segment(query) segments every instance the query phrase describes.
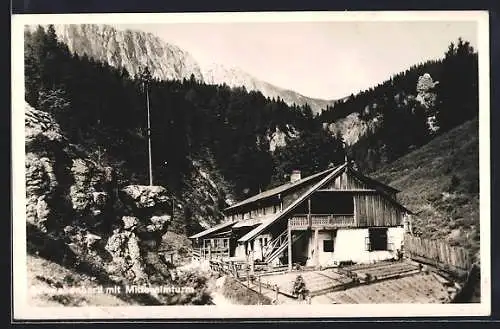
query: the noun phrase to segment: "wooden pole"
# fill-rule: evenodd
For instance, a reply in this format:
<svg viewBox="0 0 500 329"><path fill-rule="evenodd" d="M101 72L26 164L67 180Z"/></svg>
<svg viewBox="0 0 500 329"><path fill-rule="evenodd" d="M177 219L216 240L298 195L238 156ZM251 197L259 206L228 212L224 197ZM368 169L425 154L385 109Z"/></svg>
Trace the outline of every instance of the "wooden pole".
<svg viewBox="0 0 500 329"><path fill-rule="evenodd" d="M254 273L255 267L254 256L254 252L253 247L251 251L250 262L250 274L253 275Z"/></svg>
<svg viewBox="0 0 500 329"><path fill-rule="evenodd" d="M247 265L246 275L247 273L247 287L250 288L250 280L249 269Z"/></svg>
<svg viewBox="0 0 500 329"><path fill-rule="evenodd" d="M149 86L149 81L147 81L146 84L146 98L147 106L148 124L147 128L148 140L148 148L149 168L149 185L151 186L153 185L152 166L151 144L151 132L150 115L149 94L149 90L148 92Z"/></svg>
<svg viewBox="0 0 500 329"><path fill-rule="evenodd" d="M316 229L314 231L314 248L315 252L314 257L314 265L317 266L318 266L319 262L319 254L318 245L319 231L320 230Z"/></svg>
<svg viewBox="0 0 500 329"><path fill-rule="evenodd" d="M277 284L275 284L275 300L276 304L278 303L279 289Z"/></svg>
<svg viewBox="0 0 500 329"><path fill-rule="evenodd" d="M289 225L288 227L288 264L288 271L291 271L292 269L292 238L291 229Z"/></svg>

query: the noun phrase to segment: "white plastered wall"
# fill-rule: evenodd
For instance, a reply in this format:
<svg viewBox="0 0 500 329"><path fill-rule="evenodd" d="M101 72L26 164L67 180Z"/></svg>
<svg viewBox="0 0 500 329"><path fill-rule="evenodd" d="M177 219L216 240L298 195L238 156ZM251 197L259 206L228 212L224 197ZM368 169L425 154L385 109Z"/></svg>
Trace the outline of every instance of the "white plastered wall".
<svg viewBox="0 0 500 329"><path fill-rule="evenodd" d="M352 229L338 229L334 239L331 231L322 231L318 232L318 244L316 249L314 241L314 231L311 235L309 242L309 249L307 265L315 265L314 253L318 252L318 265L325 266L331 266L343 262L351 261L357 263L370 263L383 260L392 259L396 257L396 250L401 249L404 237L404 227L390 227L387 232L388 238L388 242L392 242L393 250L370 251L366 250L366 240L369 236L369 232L368 228ZM334 252L323 252L323 240L334 240Z"/></svg>

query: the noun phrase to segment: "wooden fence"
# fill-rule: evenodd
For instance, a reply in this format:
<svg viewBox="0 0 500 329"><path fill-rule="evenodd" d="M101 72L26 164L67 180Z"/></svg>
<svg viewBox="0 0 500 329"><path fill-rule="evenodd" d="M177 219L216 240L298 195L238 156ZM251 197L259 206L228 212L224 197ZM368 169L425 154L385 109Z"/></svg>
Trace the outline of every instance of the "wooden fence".
<svg viewBox="0 0 500 329"><path fill-rule="evenodd" d="M445 270L452 271L469 271L472 265L471 260L466 249L461 247L451 246L443 241L426 239L408 234L406 234L404 240L404 251L406 255L415 260L423 260L430 264L435 265Z"/></svg>

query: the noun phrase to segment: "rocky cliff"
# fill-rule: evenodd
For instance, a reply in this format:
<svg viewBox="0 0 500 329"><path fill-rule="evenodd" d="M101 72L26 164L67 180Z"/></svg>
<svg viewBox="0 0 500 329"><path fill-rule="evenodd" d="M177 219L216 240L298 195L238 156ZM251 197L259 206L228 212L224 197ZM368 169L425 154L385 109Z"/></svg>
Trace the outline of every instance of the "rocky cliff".
<svg viewBox="0 0 500 329"><path fill-rule="evenodd" d="M204 280L191 273L176 273L171 264L161 259L159 251L163 237L170 228L172 219L170 194L165 187L155 186L129 185L121 188L117 186L113 168L100 166L88 158L85 152L68 143L59 126L50 114L34 109L25 103L26 167L26 217L28 254L41 257L92 276L98 283L108 285L155 285L168 283L182 285L191 284L195 291L184 294L170 295L155 294L137 295L144 304L203 304L210 301ZM50 274L38 274L34 276L47 282L60 282L55 286L72 286L69 282L61 283L61 278L50 278ZM29 268L28 271L43 271L43 269Z"/></svg>
<svg viewBox="0 0 500 329"><path fill-rule="evenodd" d="M83 24L73 24L69 25L54 25L59 40L67 44L71 52L75 52L80 55L86 54L90 57L115 67L124 67L132 77L143 67L148 66L153 76L162 79L176 79L181 80L185 78L189 79L192 74L199 80L203 80L198 63L189 53L174 45L166 43L152 34L128 30L118 30L111 26L107 25Z"/></svg>

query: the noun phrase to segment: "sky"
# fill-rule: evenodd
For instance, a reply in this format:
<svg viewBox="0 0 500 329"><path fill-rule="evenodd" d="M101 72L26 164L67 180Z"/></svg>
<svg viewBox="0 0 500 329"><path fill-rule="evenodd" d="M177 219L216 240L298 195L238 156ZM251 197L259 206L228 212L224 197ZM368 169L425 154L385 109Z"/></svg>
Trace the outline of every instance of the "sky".
<svg viewBox="0 0 500 329"><path fill-rule="evenodd" d="M265 22L138 24L118 25L117 27L151 32L165 41L176 45L190 53L201 64L217 63L230 67L237 67L258 78L280 87L293 90L306 96L327 99L337 99L373 86L387 79L392 75L407 69L412 65L431 59L437 59L443 57L448 45L460 37L470 42L473 47L477 49L477 23L473 21L456 21L443 21L355 22Z"/></svg>

